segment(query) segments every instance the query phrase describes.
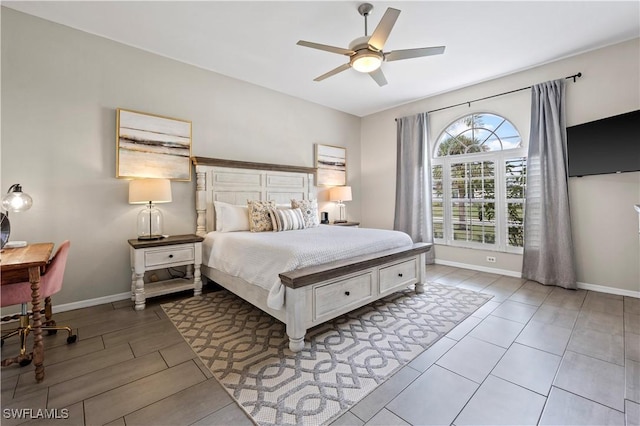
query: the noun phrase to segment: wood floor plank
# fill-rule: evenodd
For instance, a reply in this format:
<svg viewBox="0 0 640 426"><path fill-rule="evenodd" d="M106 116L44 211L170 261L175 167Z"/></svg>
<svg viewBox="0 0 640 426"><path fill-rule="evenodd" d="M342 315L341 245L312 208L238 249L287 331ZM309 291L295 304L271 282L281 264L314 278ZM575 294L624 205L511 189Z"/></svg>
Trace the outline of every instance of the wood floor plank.
<svg viewBox="0 0 640 426"><path fill-rule="evenodd" d="M136 425L163 424L175 426L184 425L189 425L215 412L234 401L215 379L209 379L148 406L129 415L125 416L125 422L127 426Z"/></svg>
<svg viewBox="0 0 640 426"><path fill-rule="evenodd" d="M33 391L44 386L51 386L92 372L104 368L135 358L128 344L118 346L89 354L79 359L73 359L51 365L46 365L46 353L45 356L45 377L43 383L37 383L34 378L33 370L29 369L29 371L20 375L16 391L16 395L23 395Z"/></svg>
<svg viewBox="0 0 640 426"><path fill-rule="evenodd" d="M177 366L159 372L123 386L119 387L85 400L85 420L88 425L101 425L109 422L138 410L205 380L204 376L194 362L189 361Z"/></svg>
<svg viewBox="0 0 640 426"><path fill-rule="evenodd" d="M83 339L86 339L119 330L123 330L129 328L134 324L139 325L157 321L159 318L156 312L146 310L140 311L118 310L114 310L106 320L88 325L78 325L78 336Z"/></svg>
<svg viewBox="0 0 640 426"><path fill-rule="evenodd" d="M133 359L86 374L50 387L50 393L48 407L53 408L66 406L81 401L163 370L168 368L158 351L145 356Z"/></svg>
<svg viewBox="0 0 640 426"><path fill-rule="evenodd" d="M2 401L6 401L13 398L14 393L18 380L19 373L15 374L10 377L5 377L5 370L8 370L12 368L15 370L19 369L19 366L10 366L2 368L1 392L0 397Z"/></svg>
<svg viewBox="0 0 640 426"><path fill-rule="evenodd" d="M228 405L216 412L192 424L191 426L226 426L230 425L239 426L253 426L254 424L247 415L237 404L233 403Z"/></svg>
<svg viewBox="0 0 640 426"><path fill-rule="evenodd" d="M160 353L169 367L179 364L188 360L197 358L197 355L186 342L183 341L176 344L170 346L166 348L160 350Z"/></svg>
<svg viewBox="0 0 640 426"><path fill-rule="evenodd" d="M71 359L80 357L105 349L102 338L99 336L84 340L78 340L76 343L63 345L52 348L45 348L45 355L46 365L51 365Z"/></svg>
<svg viewBox="0 0 640 426"><path fill-rule="evenodd" d="M113 311L113 307L109 303L89 307L71 310L63 312L56 312L53 316L57 323L62 324L69 321L75 321L79 320L85 323L87 323L91 318L104 313L108 314ZM55 300L53 300L54 312L55 310Z"/></svg>
<svg viewBox="0 0 640 426"><path fill-rule="evenodd" d="M142 338L146 338L152 335L156 335L175 330L175 326L167 319L158 319L158 320L141 324L134 324L128 328L107 333L102 335L104 341L105 347L115 346L121 344L131 342Z"/></svg>
<svg viewBox="0 0 640 426"><path fill-rule="evenodd" d="M152 333L149 337L135 340L130 342L130 345L136 357L144 355L151 352L160 350L181 342L185 342L183 338L177 330L174 327L173 330L165 331L161 333Z"/></svg>
<svg viewBox="0 0 640 426"><path fill-rule="evenodd" d="M104 425L105 426L126 426L124 419L124 417L122 417L115 420Z"/></svg>

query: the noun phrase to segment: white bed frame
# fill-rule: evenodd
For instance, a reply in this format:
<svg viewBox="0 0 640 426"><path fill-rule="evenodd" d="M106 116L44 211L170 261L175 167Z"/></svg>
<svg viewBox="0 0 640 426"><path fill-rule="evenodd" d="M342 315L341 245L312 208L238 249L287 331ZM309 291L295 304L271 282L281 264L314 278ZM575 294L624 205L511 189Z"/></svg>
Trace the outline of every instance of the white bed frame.
<svg viewBox="0 0 640 426"><path fill-rule="evenodd" d="M203 264L201 268L203 275L286 324L286 331L289 338L289 347L294 353L303 349L306 330L413 284L417 293L424 292L426 252L431 249L431 244L417 243L408 248L389 250L373 254L300 269L280 274L281 281L286 287L284 308L280 310L275 310L267 306L268 291L262 288ZM196 234L202 236L215 229L215 216L214 201L221 201L238 205L246 205L247 200L274 200L278 204L290 204L291 199L314 199L316 195L314 183L315 169L311 168L193 157L192 160L196 169Z"/></svg>

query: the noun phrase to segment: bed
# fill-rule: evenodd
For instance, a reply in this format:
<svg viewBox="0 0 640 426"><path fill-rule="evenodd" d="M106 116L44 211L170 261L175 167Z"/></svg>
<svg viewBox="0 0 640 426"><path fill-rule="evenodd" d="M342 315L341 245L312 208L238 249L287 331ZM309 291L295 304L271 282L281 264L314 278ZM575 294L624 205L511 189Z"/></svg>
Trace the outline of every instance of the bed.
<svg viewBox="0 0 640 426"><path fill-rule="evenodd" d="M308 329L397 291L413 286L416 292L423 292L425 280L425 253L432 248L430 244L414 243L404 234L393 231L361 229L323 225L316 228L281 232L216 232L216 210L213 203L219 202L237 206L246 206L248 200L273 200L278 206L290 205L291 200L314 200L316 196L314 168L192 157L196 172L196 234L204 237L202 274L206 277L284 323L289 340L289 349L296 353L304 348L304 338ZM279 265L277 251L265 247L277 240L285 241L284 251L300 244L294 251L297 260ZM247 260L262 257L261 253L273 260L269 271L246 268ZM322 241L337 241L342 238L349 243L333 245L343 251L322 249ZM369 234L373 238L365 249L355 243ZM229 260L243 256L243 267L233 266ZM310 252L303 240L312 241L318 250ZM265 277L265 284L255 277Z"/></svg>

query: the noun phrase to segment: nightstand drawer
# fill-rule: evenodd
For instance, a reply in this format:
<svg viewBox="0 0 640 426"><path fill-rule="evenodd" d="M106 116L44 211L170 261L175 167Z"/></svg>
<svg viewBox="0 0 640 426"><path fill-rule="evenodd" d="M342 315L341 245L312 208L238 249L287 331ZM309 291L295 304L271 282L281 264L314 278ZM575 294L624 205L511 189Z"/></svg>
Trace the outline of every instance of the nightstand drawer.
<svg viewBox="0 0 640 426"><path fill-rule="evenodd" d="M410 260L393 265L380 269L379 274L379 285L380 293L383 293L389 290L405 285L407 286L415 282L417 275L417 262L414 258Z"/></svg>
<svg viewBox="0 0 640 426"><path fill-rule="evenodd" d="M145 267L149 267L180 262L184 262L193 261L195 257L195 253L193 245L180 248L173 247L168 249L150 250L145 252Z"/></svg>

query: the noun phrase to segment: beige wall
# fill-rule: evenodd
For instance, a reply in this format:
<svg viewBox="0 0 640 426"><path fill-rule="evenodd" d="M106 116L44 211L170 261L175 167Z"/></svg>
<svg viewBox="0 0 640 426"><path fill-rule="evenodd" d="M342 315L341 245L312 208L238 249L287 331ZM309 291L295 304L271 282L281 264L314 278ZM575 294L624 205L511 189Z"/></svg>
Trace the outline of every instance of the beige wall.
<svg viewBox="0 0 640 426"><path fill-rule="evenodd" d="M62 304L122 294L130 290L129 238L135 238L136 215L140 207L127 204L128 181L115 178L115 109L120 107L193 121L193 155L228 159L309 166L314 165L314 143L347 146L349 183L353 186L355 200L359 200L360 162L360 119L356 117L133 48L8 9L1 8L2 63L1 192L15 182L34 198L34 207L25 213L11 214L12 240L60 242L70 238L72 245L63 290L55 299ZM194 194L195 181L173 182L173 203L159 205L165 216L165 232L172 234L190 233L195 231ZM349 203L348 212L352 218L360 218L359 203ZM327 195L321 189L318 199L325 200ZM320 203L322 209L331 209L333 205Z"/></svg>
<svg viewBox="0 0 640 426"><path fill-rule="evenodd" d="M582 72L584 76L576 82L567 85L567 125L574 125L634 110L640 109L640 40L636 39L573 57L462 89L432 97L362 118L362 221L365 226L392 228L394 212L396 139L394 118L405 116L471 100ZM617 175L604 175L570 179L569 187L578 279L581 283L607 287L627 294L640 292L640 247L638 239L638 216L632 206L640 201L640 172ZM432 141L454 119L470 112L492 112L503 115L513 122L524 138L528 141L530 108L530 92L524 91L431 114L429 136ZM522 259L520 255L436 246L436 258L442 262L454 262L482 268L494 268L520 275ZM486 255L496 256L496 264L486 262Z"/></svg>

